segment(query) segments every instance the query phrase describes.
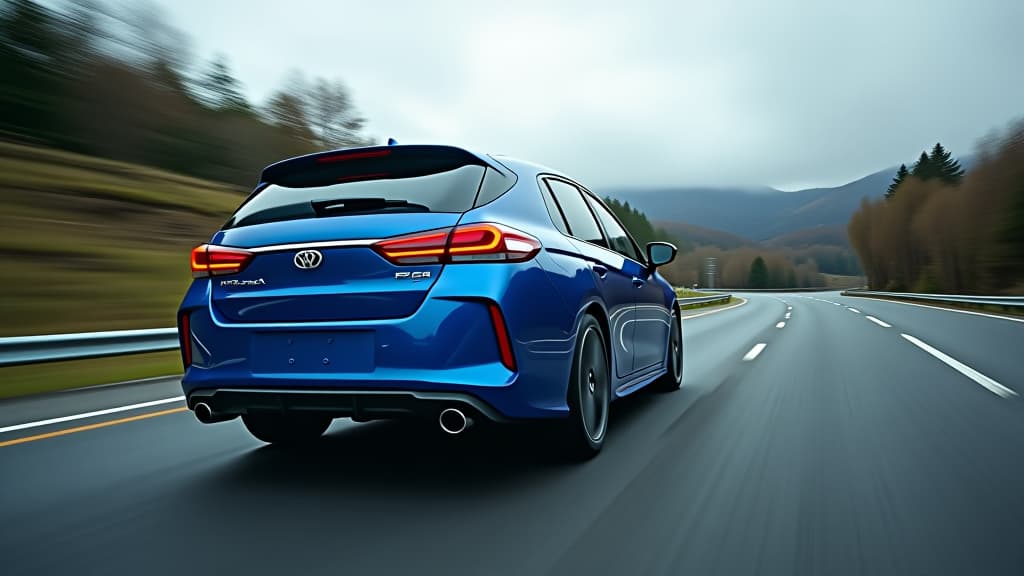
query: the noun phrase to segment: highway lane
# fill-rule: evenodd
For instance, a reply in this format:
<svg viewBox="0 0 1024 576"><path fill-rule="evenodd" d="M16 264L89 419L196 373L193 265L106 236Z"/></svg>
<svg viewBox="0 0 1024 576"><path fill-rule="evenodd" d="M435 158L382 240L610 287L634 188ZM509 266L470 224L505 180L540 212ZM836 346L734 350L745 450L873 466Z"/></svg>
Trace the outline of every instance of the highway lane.
<svg viewBox="0 0 1024 576"><path fill-rule="evenodd" d="M745 306L684 321L686 352L684 389L672 394L645 393L615 406L606 450L595 460L578 466L561 464L545 451L541 432L516 428L452 439L399 423L335 424L322 443L305 453L285 453L250 440L237 421L204 427L180 413L0 448L0 560L3 574L237 573L606 574L1021 574L1024 570L1023 422L1020 397L999 397L900 336L910 334L1018 392L1024 391L1006 347L1024 340L1024 324L825 294L755 294ZM90 391L89 410L104 396L109 407L118 405L121 387ZM75 394L26 401L42 416L48 402L76 403ZM145 393L132 386L124 404L166 391L159 382ZM23 406L15 401L0 406L6 421ZM0 440L59 428L55 426L0 435ZM893 327L885 328L864 318L869 314ZM760 343L760 354L744 361Z"/></svg>

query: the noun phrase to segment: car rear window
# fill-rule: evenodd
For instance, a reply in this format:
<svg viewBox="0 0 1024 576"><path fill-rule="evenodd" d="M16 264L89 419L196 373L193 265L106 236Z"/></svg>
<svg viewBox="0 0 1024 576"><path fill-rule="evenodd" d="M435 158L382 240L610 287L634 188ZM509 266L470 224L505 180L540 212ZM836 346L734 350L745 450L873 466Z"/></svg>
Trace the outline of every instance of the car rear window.
<svg viewBox="0 0 1024 576"><path fill-rule="evenodd" d="M296 187L279 184L270 184L253 195L233 214L223 228L229 228L278 221L300 219L328 215L363 214L373 212L463 212L472 208L487 168L481 165L469 164L431 174L395 178L376 173L364 174L362 181L356 177L349 181L325 185ZM337 205L343 207L346 199L372 200L378 202L364 209L350 211L318 212L317 206L332 205L331 201L339 201ZM404 207L400 201L408 202Z"/></svg>

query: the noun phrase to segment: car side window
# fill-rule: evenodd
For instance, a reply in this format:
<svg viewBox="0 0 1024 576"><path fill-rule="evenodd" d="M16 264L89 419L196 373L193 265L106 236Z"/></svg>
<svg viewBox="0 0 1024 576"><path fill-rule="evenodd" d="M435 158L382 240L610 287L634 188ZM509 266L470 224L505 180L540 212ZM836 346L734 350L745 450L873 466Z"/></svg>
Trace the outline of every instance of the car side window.
<svg viewBox="0 0 1024 576"><path fill-rule="evenodd" d="M604 247L608 247L600 229L579 189L574 186L558 180L546 180L548 185L559 208L564 215L568 225L570 235L578 239Z"/></svg>
<svg viewBox="0 0 1024 576"><path fill-rule="evenodd" d="M570 233L564 218L559 208L553 198L550 191L546 185L542 184L540 187L542 196L549 215L553 223L558 230L564 234L569 235Z"/></svg>
<svg viewBox="0 0 1024 576"><path fill-rule="evenodd" d="M598 218L608 237L611 249L621 254L638 262L644 261L638 252L636 247L624 229L618 222L611 212L595 199L587 194L587 199Z"/></svg>

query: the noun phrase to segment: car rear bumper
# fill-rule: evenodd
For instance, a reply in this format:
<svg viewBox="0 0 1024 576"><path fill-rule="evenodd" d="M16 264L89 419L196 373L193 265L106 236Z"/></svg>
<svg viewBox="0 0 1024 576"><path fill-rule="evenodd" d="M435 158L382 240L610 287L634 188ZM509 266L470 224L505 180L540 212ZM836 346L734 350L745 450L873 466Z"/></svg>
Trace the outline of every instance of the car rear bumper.
<svg viewBox="0 0 1024 576"><path fill-rule="evenodd" d="M500 413L487 403L472 395L463 393L408 390L335 390L290 388L284 389L226 388L197 389L187 396L187 406L192 409L201 402L207 404L215 414L226 416L246 414L253 412L300 412L326 414L335 417L349 417L356 421L410 417L436 418L441 411L447 408L459 408L464 412L497 422L506 420Z"/></svg>
<svg viewBox="0 0 1024 576"><path fill-rule="evenodd" d="M332 413L363 412L362 406L387 401L377 412L408 411L407 400L475 398L508 420L564 417L568 412L566 391L574 344L573 319L559 298L542 297L548 283L545 273L533 263L513 264L478 264L448 267L415 313L401 318L337 322L237 323L222 317L210 303L209 281L194 281L182 305L178 318L188 318L186 368L181 382L186 397L222 390L296 391L300 394L319 394L313 400L327 403ZM502 362L498 330L489 309L496 302L504 318L515 363L514 371ZM280 405L296 400L290 396L275 401Z"/></svg>

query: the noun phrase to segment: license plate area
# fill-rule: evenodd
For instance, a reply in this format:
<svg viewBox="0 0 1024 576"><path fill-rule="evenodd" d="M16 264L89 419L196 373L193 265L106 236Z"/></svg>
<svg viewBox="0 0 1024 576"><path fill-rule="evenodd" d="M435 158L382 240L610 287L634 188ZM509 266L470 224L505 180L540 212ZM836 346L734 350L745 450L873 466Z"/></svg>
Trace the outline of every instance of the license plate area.
<svg viewBox="0 0 1024 576"><path fill-rule="evenodd" d="M251 360L254 372L269 373L315 373L370 372L374 370L374 331L313 331L312 332L258 333L253 336Z"/></svg>

